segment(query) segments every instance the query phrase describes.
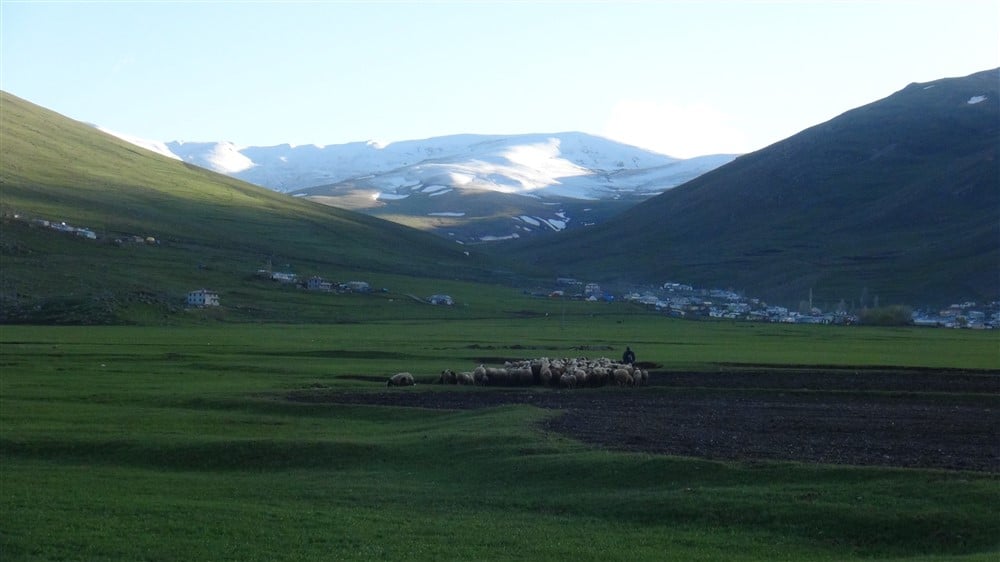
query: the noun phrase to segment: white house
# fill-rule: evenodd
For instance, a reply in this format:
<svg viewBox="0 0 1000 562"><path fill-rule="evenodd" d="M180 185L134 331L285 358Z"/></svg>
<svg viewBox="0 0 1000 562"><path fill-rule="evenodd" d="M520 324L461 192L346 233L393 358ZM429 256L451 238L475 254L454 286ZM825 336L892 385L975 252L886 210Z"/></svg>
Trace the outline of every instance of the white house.
<svg viewBox="0 0 1000 562"><path fill-rule="evenodd" d="M307 283L307 287L309 290L330 291L332 290L332 283L323 279L322 277L315 276L308 279Z"/></svg>
<svg viewBox="0 0 1000 562"><path fill-rule="evenodd" d="M371 288L369 282L359 281L351 281L344 284L345 287L350 291L358 293L365 293L370 292Z"/></svg>
<svg viewBox="0 0 1000 562"><path fill-rule="evenodd" d="M293 273L283 272L272 272L271 275L271 279L278 282L283 283L297 283L297 275Z"/></svg>
<svg viewBox="0 0 1000 562"><path fill-rule="evenodd" d="M188 306L196 306L200 307L213 306L220 306L219 296L216 292L205 289L199 289L188 293L187 300Z"/></svg>
<svg viewBox="0 0 1000 562"><path fill-rule="evenodd" d="M451 296L443 294L434 294L429 299L430 304L437 305L442 305L453 306L454 302Z"/></svg>

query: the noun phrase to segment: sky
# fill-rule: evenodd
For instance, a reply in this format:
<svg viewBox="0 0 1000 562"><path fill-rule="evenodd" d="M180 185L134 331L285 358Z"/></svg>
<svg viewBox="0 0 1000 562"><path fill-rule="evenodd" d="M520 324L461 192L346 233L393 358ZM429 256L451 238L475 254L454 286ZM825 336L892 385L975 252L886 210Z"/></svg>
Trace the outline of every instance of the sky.
<svg viewBox="0 0 1000 562"><path fill-rule="evenodd" d="M707 154L752 152L859 106L881 99L913 82L925 82L1000 67L1000 0L680 1L401 1L221 2L0 0L0 89L74 119L138 138L160 141L229 141L241 146L333 144L373 140L392 142L455 134L590 133L681 158Z"/></svg>

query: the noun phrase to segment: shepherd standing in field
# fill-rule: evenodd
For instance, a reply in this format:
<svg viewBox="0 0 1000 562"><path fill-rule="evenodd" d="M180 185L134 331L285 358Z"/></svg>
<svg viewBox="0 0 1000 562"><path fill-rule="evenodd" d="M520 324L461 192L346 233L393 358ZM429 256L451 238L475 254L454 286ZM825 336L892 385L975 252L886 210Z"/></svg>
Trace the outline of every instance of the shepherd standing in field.
<svg viewBox="0 0 1000 562"><path fill-rule="evenodd" d="M629 346L627 346L622 358L622 362L630 365L635 363L636 359L635 353L631 349Z"/></svg>

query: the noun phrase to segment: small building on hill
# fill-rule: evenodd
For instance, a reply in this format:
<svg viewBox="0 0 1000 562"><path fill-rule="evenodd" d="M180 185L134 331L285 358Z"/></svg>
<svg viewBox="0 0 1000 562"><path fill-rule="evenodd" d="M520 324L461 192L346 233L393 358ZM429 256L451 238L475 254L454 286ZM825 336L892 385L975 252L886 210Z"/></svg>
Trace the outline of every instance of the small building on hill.
<svg viewBox="0 0 1000 562"><path fill-rule="evenodd" d="M334 288L332 282L324 280L322 277L315 276L308 279L307 283L307 287L309 290L320 291L330 291Z"/></svg>
<svg viewBox="0 0 1000 562"><path fill-rule="evenodd" d="M371 291L371 287L368 282L360 281L351 281L344 284L346 290L357 293L367 293Z"/></svg>
<svg viewBox="0 0 1000 562"><path fill-rule="evenodd" d="M435 294L428 299L431 305L441 305L452 306L454 302L451 296L443 294Z"/></svg>
<svg viewBox="0 0 1000 562"><path fill-rule="evenodd" d="M201 307L220 306L219 296L217 292L211 291L207 289L199 289L194 291L189 292L187 296L187 305L192 306Z"/></svg>

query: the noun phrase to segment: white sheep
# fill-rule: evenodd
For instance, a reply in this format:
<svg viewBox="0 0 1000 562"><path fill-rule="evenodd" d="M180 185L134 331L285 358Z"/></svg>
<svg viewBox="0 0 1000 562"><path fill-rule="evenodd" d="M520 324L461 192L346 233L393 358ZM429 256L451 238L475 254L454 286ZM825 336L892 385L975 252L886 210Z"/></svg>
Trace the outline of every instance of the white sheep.
<svg viewBox="0 0 1000 562"><path fill-rule="evenodd" d="M510 384L510 376L507 369L503 368L486 367L486 375L492 385L504 386Z"/></svg>
<svg viewBox="0 0 1000 562"><path fill-rule="evenodd" d="M613 371L612 376L613 379L618 386L633 386L633 378L627 369L622 368L618 368Z"/></svg>
<svg viewBox="0 0 1000 562"><path fill-rule="evenodd" d="M389 377L385 386L411 386L415 385L414 377L410 372L401 372Z"/></svg>

